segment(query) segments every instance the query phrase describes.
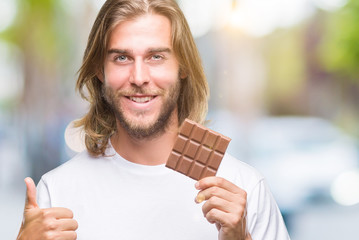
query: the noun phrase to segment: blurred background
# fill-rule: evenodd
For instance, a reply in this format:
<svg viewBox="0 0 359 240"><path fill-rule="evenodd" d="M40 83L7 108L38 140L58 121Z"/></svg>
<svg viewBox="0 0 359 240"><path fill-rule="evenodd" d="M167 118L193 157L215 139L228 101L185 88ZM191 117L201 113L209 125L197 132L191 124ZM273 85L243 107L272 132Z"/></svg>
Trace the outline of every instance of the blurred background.
<svg viewBox="0 0 359 240"><path fill-rule="evenodd" d="M211 121L208 126L232 138L228 152L255 167L266 177L285 219L292 240L337 239L359 239L359 166L359 0L178 0L189 22L199 48L211 90L210 108L208 117ZM24 177L31 176L37 182L44 173L66 161L75 154L77 148L70 137L65 138L65 131L72 120L79 118L87 111L87 105L74 90L78 71L89 32L95 17L104 0L0 0L0 227L1 239L15 239L21 222L25 195Z"/></svg>

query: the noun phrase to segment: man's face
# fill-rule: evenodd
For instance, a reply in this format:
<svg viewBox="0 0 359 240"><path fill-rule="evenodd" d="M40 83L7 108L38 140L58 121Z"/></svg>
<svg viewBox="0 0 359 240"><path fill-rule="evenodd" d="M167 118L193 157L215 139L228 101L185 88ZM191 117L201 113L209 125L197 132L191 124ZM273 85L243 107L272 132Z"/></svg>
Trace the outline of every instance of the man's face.
<svg viewBox="0 0 359 240"><path fill-rule="evenodd" d="M140 139L161 134L169 123L170 116L176 113L177 101L180 89L179 72L179 65L173 51L171 41L171 27L170 22L166 17L154 14L155 15L144 15L134 19L123 22L116 26L111 34L107 51L107 55L104 65L104 87L103 92L106 100L111 106L121 127L127 131L131 136Z"/></svg>

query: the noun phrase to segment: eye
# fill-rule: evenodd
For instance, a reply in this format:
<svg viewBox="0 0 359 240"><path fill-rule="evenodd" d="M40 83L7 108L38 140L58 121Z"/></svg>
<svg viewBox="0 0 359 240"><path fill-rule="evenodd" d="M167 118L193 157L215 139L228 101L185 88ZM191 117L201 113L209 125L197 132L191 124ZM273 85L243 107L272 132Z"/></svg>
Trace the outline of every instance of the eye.
<svg viewBox="0 0 359 240"><path fill-rule="evenodd" d="M152 59L155 60L160 60L164 58L160 55L158 54L157 54L153 55L152 54Z"/></svg>
<svg viewBox="0 0 359 240"><path fill-rule="evenodd" d="M115 59L115 61L123 62L128 60L128 57L125 55L119 55L121 56L117 56Z"/></svg>

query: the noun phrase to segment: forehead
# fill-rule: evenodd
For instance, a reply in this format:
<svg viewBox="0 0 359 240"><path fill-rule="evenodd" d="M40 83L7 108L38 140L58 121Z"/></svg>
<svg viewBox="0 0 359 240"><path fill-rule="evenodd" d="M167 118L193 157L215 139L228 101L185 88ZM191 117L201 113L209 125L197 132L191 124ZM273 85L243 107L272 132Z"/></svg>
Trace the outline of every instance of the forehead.
<svg viewBox="0 0 359 240"><path fill-rule="evenodd" d="M171 25L170 21L167 17L157 14L144 14L146 15L141 15L132 19L121 22L116 25L113 30L110 34L109 44L109 48L130 48L153 47L171 47Z"/></svg>

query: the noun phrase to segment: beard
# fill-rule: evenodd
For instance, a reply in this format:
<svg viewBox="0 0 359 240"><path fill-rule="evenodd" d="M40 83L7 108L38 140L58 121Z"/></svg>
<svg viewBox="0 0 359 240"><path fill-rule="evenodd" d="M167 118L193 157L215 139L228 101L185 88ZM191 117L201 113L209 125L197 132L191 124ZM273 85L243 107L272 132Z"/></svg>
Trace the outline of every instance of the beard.
<svg viewBox="0 0 359 240"><path fill-rule="evenodd" d="M115 116L117 121L124 130L132 137L139 140L145 139L149 139L154 138L163 134L171 122L171 116L177 108L177 103L179 95L181 88L181 82L179 79L167 90L159 90L153 91L140 87L134 86L129 90L121 90L117 91L117 92L110 87L103 84L102 93L104 98L113 112ZM144 120L143 122L139 121L131 120L130 117L126 117L125 113L121 105L120 98L125 96L134 95L137 94L144 94L161 96L165 99L161 107L158 117L151 123L146 124ZM145 111L141 112L137 112L136 115L139 118L144 117L146 113Z"/></svg>

